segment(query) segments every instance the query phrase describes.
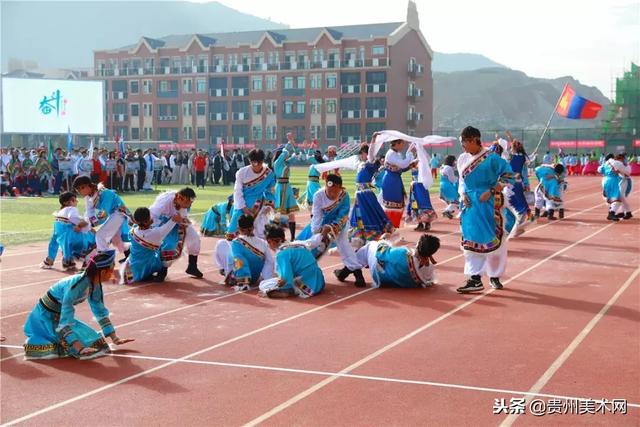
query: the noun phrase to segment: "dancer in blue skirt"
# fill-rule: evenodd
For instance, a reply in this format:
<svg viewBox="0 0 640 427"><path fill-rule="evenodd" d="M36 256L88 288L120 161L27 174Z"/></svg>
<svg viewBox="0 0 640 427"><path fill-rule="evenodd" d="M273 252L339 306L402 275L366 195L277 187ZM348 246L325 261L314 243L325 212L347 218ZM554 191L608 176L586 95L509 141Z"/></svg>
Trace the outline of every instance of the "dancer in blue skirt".
<svg viewBox="0 0 640 427"><path fill-rule="evenodd" d="M233 208L233 196L229 196L227 201L215 204L205 213L201 226L201 235L208 237L224 237L227 231L227 227Z"/></svg>
<svg viewBox="0 0 640 427"><path fill-rule="evenodd" d="M444 216L450 219L453 219L455 211L459 206L458 181L459 180L455 166L456 158L452 155L447 155L440 170L440 197L447 205L443 213Z"/></svg>

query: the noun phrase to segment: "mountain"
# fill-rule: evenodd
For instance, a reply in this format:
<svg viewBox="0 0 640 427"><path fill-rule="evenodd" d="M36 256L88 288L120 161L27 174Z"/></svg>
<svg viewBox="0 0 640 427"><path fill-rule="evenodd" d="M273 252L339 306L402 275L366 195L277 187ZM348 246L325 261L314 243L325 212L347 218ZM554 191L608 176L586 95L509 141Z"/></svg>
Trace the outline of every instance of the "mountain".
<svg viewBox="0 0 640 427"><path fill-rule="evenodd" d="M192 3L179 1L0 1L2 68L5 72L11 59L34 61L41 68L71 68L75 67L90 68L93 63L93 50L108 49L135 43L143 36L160 37L173 33L182 34L241 31L288 28L288 26L239 12L217 2L205 3Z"/></svg>
<svg viewBox="0 0 640 427"><path fill-rule="evenodd" d="M444 53L434 52L434 56L432 64L432 72L444 72L446 73L460 71L468 71L486 68L492 68L497 67L506 68L505 66L494 61L480 54L460 53Z"/></svg>
<svg viewBox="0 0 640 427"><path fill-rule="evenodd" d="M531 77L520 71L503 68L487 68L478 70L447 73L433 73L434 83L434 129L460 129L469 124L482 129L515 129L544 127L552 111L565 84L569 83L578 94L605 106L596 120L573 120L555 117L551 127L562 128L582 128L592 127L606 116L606 107L610 102L597 88L586 86L569 76L552 79L547 79Z"/></svg>

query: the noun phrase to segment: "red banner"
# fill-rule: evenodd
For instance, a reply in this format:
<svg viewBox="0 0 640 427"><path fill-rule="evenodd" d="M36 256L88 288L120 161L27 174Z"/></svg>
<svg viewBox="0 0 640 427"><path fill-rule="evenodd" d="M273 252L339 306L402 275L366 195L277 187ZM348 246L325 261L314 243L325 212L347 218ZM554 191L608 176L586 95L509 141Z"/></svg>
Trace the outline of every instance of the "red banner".
<svg viewBox="0 0 640 427"><path fill-rule="evenodd" d="M605 140L565 140L561 141L555 140L551 140L549 146L552 148L605 148Z"/></svg>
<svg viewBox="0 0 640 427"><path fill-rule="evenodd" d="M180 150L191 149L195 149L196 147L194 143L177 143L175 144L158 144L158 148L162 150Z"/></svg>
<svg viewBox="0 0 640 427"><path fill-rule="evenodd" d="M224 143L224 148L225 150L230 149L245 149L250 150L255 148L257 146L254 144L236 144Z"/></svg>
<svg viewBox="0 0 640 427"><path fill-rule="evenodd" d="M640 147L640 139L637 139L633 141L633 146L636 147Z"/></svg>

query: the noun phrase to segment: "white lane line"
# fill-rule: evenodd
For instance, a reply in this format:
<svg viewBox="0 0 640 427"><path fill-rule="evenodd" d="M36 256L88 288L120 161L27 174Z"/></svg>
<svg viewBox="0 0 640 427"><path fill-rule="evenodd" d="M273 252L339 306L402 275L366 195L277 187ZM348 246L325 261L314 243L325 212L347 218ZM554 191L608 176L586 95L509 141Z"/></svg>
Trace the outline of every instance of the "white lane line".
<svg viewBox="0 0 640 427"><path fill-rule="evenodd" d="M413 331L365 357L340 371L339 374L346 374L365 364L428 329L490 294L496 291L491 288L488 292L483 293L445 313L439 317L418 328ZM245 424L245 426L255 426L302 400L341 377L334 375L307 389ZM507 284L563 253L613 226L616 223L612 223L601 228L595 232L564 248L547 257L505 281L504 284Z"/></svg>
<svg viewBox="0 0 640 427"><path fill-rule="evenodd" d="M582 342L615 303L622 294L634 281L640 273L640 267L638 267L618 290L602 308L577 335L573 340L535 383L527 393L518 393L524 396L529 395L538 395L539 393L563 365ZM511 414L501 423L501 427L509 427L518 419L519 414Z"/></svg>

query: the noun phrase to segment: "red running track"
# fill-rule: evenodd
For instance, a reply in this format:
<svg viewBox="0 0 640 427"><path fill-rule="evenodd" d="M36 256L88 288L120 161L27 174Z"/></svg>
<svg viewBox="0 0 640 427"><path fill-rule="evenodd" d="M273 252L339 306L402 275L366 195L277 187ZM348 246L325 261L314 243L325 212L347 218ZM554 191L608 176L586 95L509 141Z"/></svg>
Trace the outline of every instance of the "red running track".
<svg viewBox="0 0 640 427"><path fill-rule="evenodd" d="M205 280L186 279L184 258L170 273L168 283L134 287L107 286L106 302L120 336L136 338L136 342L116 350L113 356L92 361L60 360L28 363L21 358L22 324L38 297L64 273L33 268L45 252L43 244L9 250L0 267L1 284L0 328L7 339L1 353L0 421L5 424L62 425L97 422L101 425L428 425L639 425L640 343L638 219L614 224L604 220L607 210L601 199L599 178L571 177L565 221L538 221L523 236L509 242L509 261L504 290L459 296L454 290L464 281L457 222L439 219L432 232L440 237L443 245L437 256L439 285L425 290L356 289L351 283L338 283L329 272L340 265L339 257L327 256L321 261L328 283L325 293L307 300L271 300L258 298L254 292L236 293L219 285L211 257L212 239L203 239ZM518 399L525 396L552 404L574 398L601 400L627 399L627 414L531 415L529 406L523 414L494 414L495 399ZM412 246L419 234L404 228L403 235ZM81 319L91 317L86 306L77 310ZM583 400L579 409L588 410L588 402ZM639 209L638 198L633 198L633 209Z"/></svg>

